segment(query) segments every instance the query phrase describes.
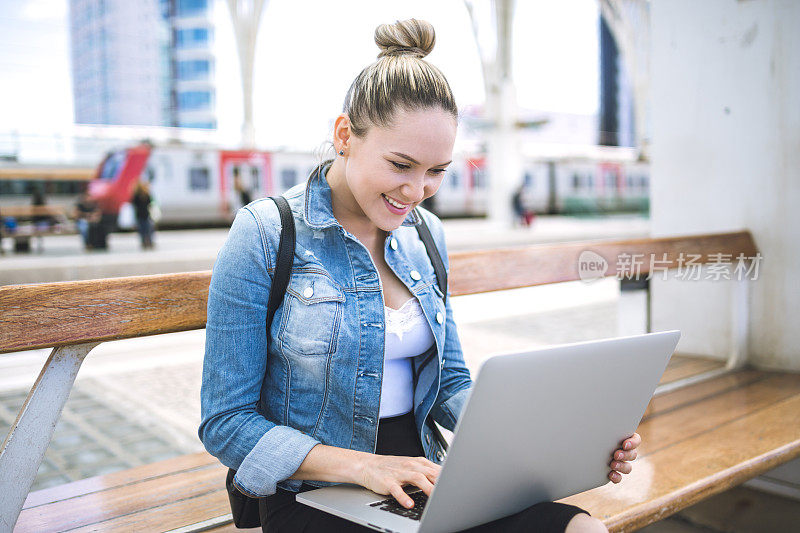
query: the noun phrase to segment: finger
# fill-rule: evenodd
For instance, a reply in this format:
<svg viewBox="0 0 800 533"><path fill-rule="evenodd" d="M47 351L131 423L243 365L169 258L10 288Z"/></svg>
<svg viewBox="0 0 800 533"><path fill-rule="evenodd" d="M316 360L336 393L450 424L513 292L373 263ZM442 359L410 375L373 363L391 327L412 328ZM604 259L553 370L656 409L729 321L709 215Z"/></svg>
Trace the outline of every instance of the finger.
<svg viewBox="0 0 800 533"><path fill-rule="evenodd" d="M642 443L641 437L638 433L634 433L631 437L625 440L623 444L623 450L632 450L638 447Z"/></svg>
<svg viewBox="0 0 800 533"><path fill-rule="evenodd" d="M620 461L632 461L636 459L638 455L638 451L634 449L630 451L617 450L614 455L614 459Z"/></svg>
<svg viewBox="0 0 800 533"><path fill-rule="evenodd" d="M431 484L435 484L438 479L438 474L434 472L430 471L426 471L424 474L427 479Z"/></svg>
<svg viewBox="0 0 800 533"><path fill-rule="evenodd" d="M424 491L426 495L430 496L433 489L433 485L426 475L422 473L412 473L408 478L407 482L411 483Z"/></svg>
<svg viewBox="0 0 800 533"><path fill-rule="evenodd" d="M413 507L413 501L405 492L399 484L391 485L390 491L391 495L402 505L407 508Z"/></svg>
<svg viewBox="0 0 800 533"><path fill-rule="evenodd" d="M431 461L424 457L420 457L416 458L419 459L423 466L427 468L432 468L438 471L442 470L441 469L441 465L438 464Z"/></svg>
<svg viewBox="0 0 800 533"><path fill-rule="evenodd" d="M617 461L613 461L610 465L612 469L618 472L625 474L629 474L632 470L632 466L630 463Z"/></svg>
<svg viewBox="0 0 800 533"><path fill-rule="evenodd" d="M608 474L609 479L614 483L619 483L622 479L622 475L615 471L613 471Z"/></svg>

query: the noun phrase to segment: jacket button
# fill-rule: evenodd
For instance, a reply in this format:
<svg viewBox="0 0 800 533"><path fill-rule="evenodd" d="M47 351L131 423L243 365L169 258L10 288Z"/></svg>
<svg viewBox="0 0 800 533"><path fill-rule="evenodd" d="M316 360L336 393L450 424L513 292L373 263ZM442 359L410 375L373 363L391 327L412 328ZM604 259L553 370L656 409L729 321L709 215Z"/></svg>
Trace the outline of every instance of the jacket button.
<svg viewBox="0 0 800 533"><path fill-rule="evenodd" d="M441 451L437 451L436 456L436 457L439 461L443 460L443 456L444 457Z"/></svg>
<svg viewBox="0 0 800 533"><path fill-rule="evenodd" d="M398 248L398 244L397 239L393 237L390 241L390 247L391 249L396 251Z"/></svg>
<svg viewBox="0 0 800 533"><path fill-rule="evenodd" d="M436 317L436 321L438 324L442 324L444 320L443 318L443 314L441 312L437 312Z"/></svg>
<svg viewBox="0 0 800 533"><path fill-rule="evenodd" d="M314 292L313 288L311 287L306 287L303 293L304 297L309 298L310 298L313 296Z"/></svg>
<svg viewBox="0 0 800 533"><path fill-rule="evenodd" d="M421 278L421 276L419 272L415 270L411 270L409 274L413 281L419 281Z"/></svg>
<svg viewBox="0 0 800 533"><path fill-rule="evenodd" d="M443 368L445 364L445 360L443 357L441 360L440 367Z"/></svg>

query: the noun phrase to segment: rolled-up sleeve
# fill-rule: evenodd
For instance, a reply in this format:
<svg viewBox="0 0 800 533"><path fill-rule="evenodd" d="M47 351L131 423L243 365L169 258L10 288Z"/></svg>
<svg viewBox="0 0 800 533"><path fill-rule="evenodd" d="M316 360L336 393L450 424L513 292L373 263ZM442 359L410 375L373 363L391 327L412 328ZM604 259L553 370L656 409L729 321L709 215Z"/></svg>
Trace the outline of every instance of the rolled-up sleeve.
<svg viewBox="0 0 800 533"><path fill-rule="evenodd" d="M456 326L450 301L449 282L445 308L445 341L442 355L444 363L441 369L441 375L439 392L431 410L431 415L435 421L448 430L453 431L462 411L471 390L472 382L469 370L466 366L461 345ZM431 213L425 213L433 237L449 275L450 270L443 226L440 220Z"/></svg>
<svg viewBox="0 0 800 533"><path fill-rule="evenodd" d="M201 419L198 435L205 448L224 465L237 470L233 483L245 494L255 497L267 496L275 493L277 484L294 474L309 452L319 441L301 431L267 420L257 409L266 370L268 342L266 328L267 303L272 279L273 248L266 237L266 229L246 206L238 211L227 238L214 263L208 297L206 335L201 390Z"/></svg>

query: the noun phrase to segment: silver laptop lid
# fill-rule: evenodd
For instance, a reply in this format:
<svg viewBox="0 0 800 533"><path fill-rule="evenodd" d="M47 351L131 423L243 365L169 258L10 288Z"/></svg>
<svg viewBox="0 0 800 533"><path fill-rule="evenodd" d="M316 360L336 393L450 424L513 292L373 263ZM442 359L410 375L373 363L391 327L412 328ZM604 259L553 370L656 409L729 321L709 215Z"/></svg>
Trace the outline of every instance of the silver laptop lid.
<svg viewBox="0 0 800 533"><path fill-rule="evenodd" d="M539 501L553 500L606 484L613 451L635 431L680 337L678 330L643 335L578 343L492 357L481 366L470 397L456 428L450 451L422 518L420 532L431 533L459 530L515 513Z"/></svg>

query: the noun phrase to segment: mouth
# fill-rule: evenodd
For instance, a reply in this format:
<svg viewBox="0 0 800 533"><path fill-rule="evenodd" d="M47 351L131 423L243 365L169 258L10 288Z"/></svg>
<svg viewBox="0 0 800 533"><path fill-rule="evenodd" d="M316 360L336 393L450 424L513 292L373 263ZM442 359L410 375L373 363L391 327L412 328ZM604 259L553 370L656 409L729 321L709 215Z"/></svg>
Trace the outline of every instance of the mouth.
<svg viewBox="0 0 800 533"><path fill-rule="evenodd" d="M385 204L390 211L395 214L404 214L408 212L412 204L404 204L397 201L391 198L384 194L381 194Z"/></svg>

